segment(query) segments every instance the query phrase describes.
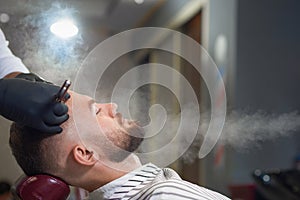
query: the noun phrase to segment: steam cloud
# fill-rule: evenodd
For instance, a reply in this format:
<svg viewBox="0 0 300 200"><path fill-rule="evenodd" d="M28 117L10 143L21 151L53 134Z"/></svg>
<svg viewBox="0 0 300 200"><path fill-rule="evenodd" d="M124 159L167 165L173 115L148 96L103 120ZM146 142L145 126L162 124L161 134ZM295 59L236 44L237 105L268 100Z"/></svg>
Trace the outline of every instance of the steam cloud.
<svg viewBox="0 0 300 200"><path fill-rule="evenodd" d="M221 135L218 142L224 145L229 146L236 150L243 151L247 151L253 148L261 147L265 141L275 140L281 137L289 137L296 133L296 132L300 130L300 116L297 111L281 114L269 114L263 111L259 111L254 113L248 113L240 111L233 111L227 115L225 124ZM183 159L189 162L193 161L195 159L201 145L201 138L203 138L199 136L206 132L207 128L209 124L209 116L210 115L206 114L202 117L201 122L200 131L190 149L184 155Z"/></svg>
<svg viewBox="0 0 300 200"><path fill-rule="evenodd" d="M245 114L237 112L233 112L229 115L225 125L221 139L221 143L228 144L236 148L247 148L251 145L257 145L263 141L276 139L280 137L284 137L289 136L299 130L300 126L300 117L296 111L279 115L277 114L268 114L262 111L252 114Z"/></svg>
<svg viewBox="0 0 300 200"><path fill-rule="evenodd" d="M254 148L263 147L264 142L280 139L282 137L290 137L298 131L300 130L300 114L296 111L280 114L269 113L262 111L251 112L241 111L232 111L227 114L225 123L220 137L218 143L222 144L235 150L245 152ZM173 112L169 105L154 105L150 110L146 111L147 104L149 100L144 93L139 97L145 105L144 110L136 111L134 118L139 119L143 118L142 124L146 125L150 117L153 129L146 129L146 137L150 135L151 137L145 139L145 142L141 148L141 152L149 152L157 150L167 145L170 145L170 141L178 134L177 130L181 119L180 118L181 112L185 112L189 113L196 105L191 105L187 107L187 109L178 113L171 113ZM187 129L179 136L179 140L177 143L171 144L172 156L177 156L182 158L185 162L189 163L198 158L198 154L203 141L204 136L209 137L205 135L209 125L211 114L207 112L201 114L198 132L196 135ZM191 121L195 116L190 115L185 121ZM159 126L160 128L165 120L165 123L159 132L160 133L156 133ZM159 158L150 158L153 159L157 159L160 163L160 159L164 159L166 157L162 156ZM122 103L122 95L117 98ZM188 144L189 148L182 154ZM164 112L160 111L165 108Z"/></svg>
<svg viewBox="0 0 300 200"><path fill-rule="evenodd" d="M131 102L129 108L123 104L129 100L124 98L124 93L130 93L130 89L123 88L123 94L116 94L115 99L119 105L119 111L124 114L129 110L131 115L123 115L127 117L131 117L136 120L146 127L146 138L140 149L140 152L150 152L158 150L170 144L173 152L171 156L180 157L185 161L189 163L198 158L198 154L202 144L204 137L210 137L209 135L205 135L209 125L211 116L209 112L201 113L198 132L196 135L187 128L179 137L179 141L172 144L170 143L177 133L178 127L182 120L180 117L182 112L190 113L197 105L188 105L185 110L178 111L174 111L174 104L173 97L168 95L166 91L161 91L160 94L165 94L156 96L156 103L151 105L149 93L145 88L131 97ZM222 132L218 142L235 150L245 152L254 148L263 147L264 142L280 139L282 137L290 137L300 130L300 114L296 111L281 114L277 113L268 113L264 111L249 112L247 111L233 111L228 112ZM161 152L161 157L151 158L151 163L155 160L165 159L165 154L169 157L170 152ZM196 117L188 114L188 119L183 119L192 126L191 121ZM188 151L184 148L189 145ZM152 126L146 126L150 124Z"/></svg>
<svg viewBox="0 0 300 200"><path fill-rule="evenodd" d="M68 6L61 3L54 3L50 1L44 1L37 5L29 3L23 5L24 8L29 14L20 17L18 13L12 17L10 24L5 29L8 33L6 36L14 48L14 53L20 57L24 63L30 70L31 72L36 73L47 80L59 85L66 79L72 79L74 78L79 67L88 52L88 46L82 37L81 32L76 36L67 40L63 40L53 35L50 31L50 25L57 20L63 18L74 18L79 13L74 9L73 9Z"/></svg>

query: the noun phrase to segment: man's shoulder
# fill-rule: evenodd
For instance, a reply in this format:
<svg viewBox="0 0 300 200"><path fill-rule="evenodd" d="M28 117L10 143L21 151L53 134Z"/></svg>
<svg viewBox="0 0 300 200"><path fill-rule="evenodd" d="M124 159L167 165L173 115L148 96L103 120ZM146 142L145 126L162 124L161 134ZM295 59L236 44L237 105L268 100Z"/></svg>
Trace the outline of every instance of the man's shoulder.
<svg viewBox="0 0 300 200"><path fill-rule="evenodd" d="M142 192L140 198L138 199L149 199L153 200L160 199L175 199L181 200L188 199L199 199L199 200L203 199L207 200L209 199L214 200L219 199L223 200L228 200L228 198L218 193L213 191L197 185L183 180L175 179L170 179L162 181L161 181L154 183L149 187Z"/></svg>

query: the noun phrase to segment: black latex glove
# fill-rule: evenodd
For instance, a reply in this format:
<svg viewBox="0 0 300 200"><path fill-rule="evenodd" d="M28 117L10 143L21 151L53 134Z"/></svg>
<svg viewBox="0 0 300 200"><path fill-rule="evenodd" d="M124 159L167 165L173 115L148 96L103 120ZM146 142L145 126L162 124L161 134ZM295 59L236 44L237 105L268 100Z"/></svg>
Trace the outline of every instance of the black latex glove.
<svg viewBox="0 0 300 200"><path fill-rule="evenodd" d="M54 85L49 84L41 82L34 82L16 78L9 79L0 79L0 114L8 119L16 122L33 128L41 131L41 132L50 134L59 133L63 130L59 125L68 119L68 107L64 103L60 103L55 101L55 97L58 92L60 88ZM65 98L68 99L71 95L66 94Z"/></svg>
<svg viewBox="0 0 300 200"><path fill-rule="evenodd" d="M33 73L22 73L18 74L15 78L18 78L30 81L37 82L42 82L51 83L49 82L48 82L43 79L37 75Z"/></svg>

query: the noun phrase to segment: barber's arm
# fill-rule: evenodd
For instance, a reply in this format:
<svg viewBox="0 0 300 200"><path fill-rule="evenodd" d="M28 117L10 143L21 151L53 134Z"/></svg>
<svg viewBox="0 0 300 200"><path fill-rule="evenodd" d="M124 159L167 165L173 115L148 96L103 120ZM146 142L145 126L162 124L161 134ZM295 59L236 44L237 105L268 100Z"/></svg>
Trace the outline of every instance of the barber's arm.
<svg viewBox="0 0 300 200"><path fill-rule="evenodd" d="M14 77L20 73L29 73L29 71L25 65L23 63L20 58L16 57L8 47L9 43L6 39L1 29L0 30L0 78L9 77Z"/></svg>
<svg viewBox="0 0 300 200"><path fill-rule="evenodd" d="M53 100L56 93L59 89L58 87L50 84L42 83L46 82L38 76L32 73L29 73L29 71L19 58L14 55L8 47L9 42L6 40L1 28L0 30L0 115L1 115L11 120L39 130L46 133L58 133L62 131L60 124L64 122L68 118L67 111L67 106L62 103L54 102Z"/></svg>
<svg viewBox="0 0 300 200"><path fill-rule="evenodd" d="M55 95L58 93L59 87L55 86L33 73L14 72L5 76L5 79L0 80L0 114L6 118L25 125L39 130L42 132L50 134L60 133L63 129L59 125L68 119L68 109L66 105L59 102L55 102ZM69 99L69 94L66 94L66 99Z"/></svg>
<svg viewBox="0 0 300 200"><path fill-rule="evenodd" d="M46 81L37 75L33 73L26 73L18 72L14 72L12 73L11 73L5 76L4 78L18 78L31 81L35 82L36 81L41 82L45 82L50 83Z"/></svg>

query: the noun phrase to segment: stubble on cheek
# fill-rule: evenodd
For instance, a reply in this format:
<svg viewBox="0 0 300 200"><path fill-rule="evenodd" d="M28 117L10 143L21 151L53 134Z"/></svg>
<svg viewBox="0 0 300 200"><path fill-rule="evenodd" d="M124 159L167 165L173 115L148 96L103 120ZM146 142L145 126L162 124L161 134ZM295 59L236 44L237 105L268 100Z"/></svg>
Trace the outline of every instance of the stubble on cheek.
<svg viewBox="0 0 300 200"><path fill-rule="evenodd" d="M121 149L130 152L134 152L139 146L143 140L143 138L144 130L141 128L137 126L135 126L128 129L127 130L119 129L115 130L115 131L108 134L106 134L107 138L111 141L112 144Z"/></svg>

